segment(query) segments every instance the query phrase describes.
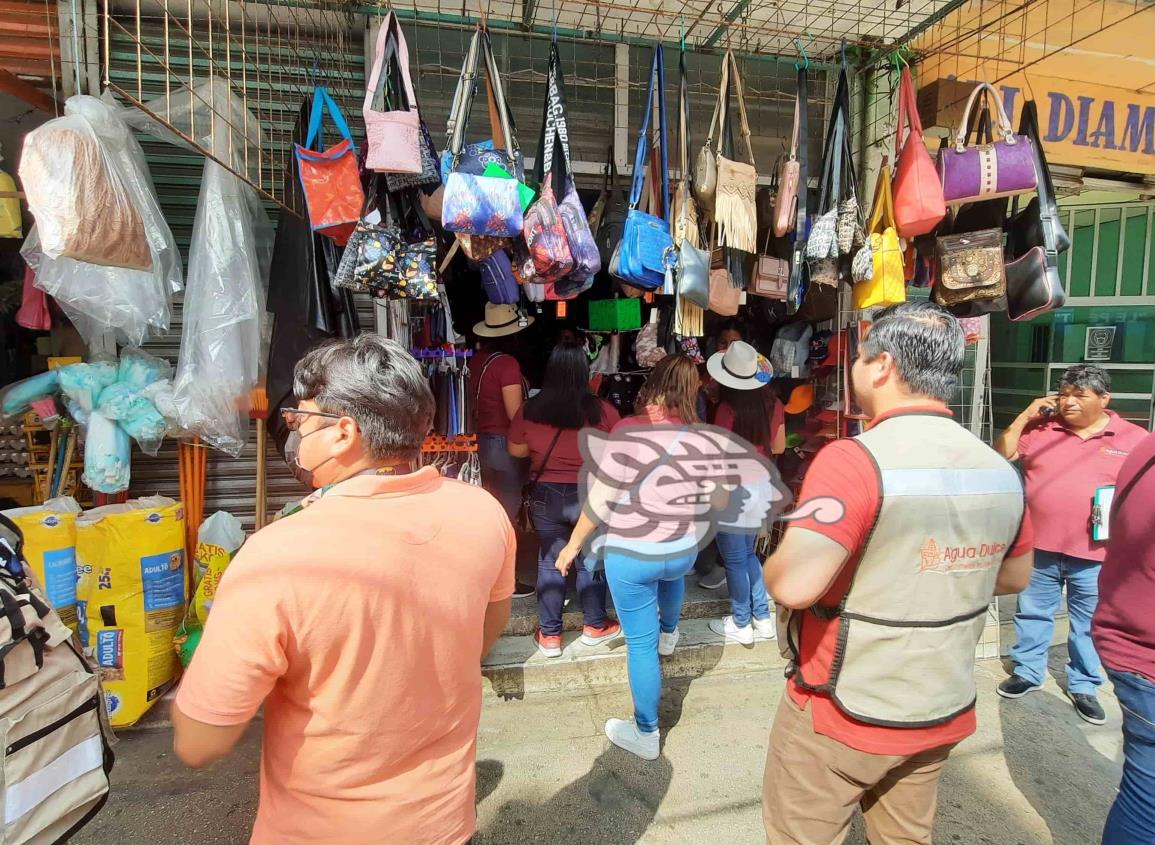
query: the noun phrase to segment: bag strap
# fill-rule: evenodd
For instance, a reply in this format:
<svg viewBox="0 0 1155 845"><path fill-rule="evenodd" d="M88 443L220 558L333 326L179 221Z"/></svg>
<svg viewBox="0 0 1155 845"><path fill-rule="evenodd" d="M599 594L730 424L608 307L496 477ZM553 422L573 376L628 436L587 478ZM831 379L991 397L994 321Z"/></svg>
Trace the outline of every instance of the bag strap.
<svg viewBox="0 0 1155 845"><path fill-rule="evenodd" d="M917 102L909 67L904 66L900 75L899 88L898 118L896 128L895 159L901 154L905 142L912 138L917 142L921 142L923 135L923 129L917 108ZM909 123L909 133L903 133Z"/></svg>
<svg viewBox="0 0 1155 845"><path fill-rule="evenodd" d="M1020 118L1019 134L1028 138L1031 144L1034 164L1037 175L1037 188L1040 225L1043 235L1047 266L1057 266L1058 256L1058 246L1053 223L1057 210L1053 183L1045 157L1038 123L1036 102L1028 99L1024 104ZM1013 251L1015 226L1009 226L1008 231L1008 248ZM1015 196L1012 201L1012 217L1017 213L1019 197Z"/></svg>
<svg viewBox="0 0 1155 845"><path fill-rule="evenodd" d="M562 74L560 55L556 42L552 42L547 73L547 88L538 153L535 162L535 177L538 184L544 186L545 180L560 175L560 185L558 179L553 180L554 191L559 194L564 191L571 172L570 153L564 91L564 78ZM554 156L557 148L561 150L561 167L555 167Z"/></svg>
<svg viewBox="0 0 1155 845"><path fill-rule="evenodd" d="M527 494L531 494L535 489L547 467L549 459L563 431L559 426L545 454L541 465L528 485Z"/></svg>
<svg viewBox="0 0 1155 845"><path fill-rule="evenodd" d="M392 41L396 48L396 57L408 105L408 111L417 111L417 105L409 68L409 57L406 40L397 20L394 10L390 9L378 34L375 45L375 56L371 74L367 83L363 110L372 111L372 104L379 87L385 83L386 43Z"/></svg>
<svg viewBox="0 0 1155 845"><path fill-rule="evenodd" d="M319 139L324 112L327 110L342 137L352 143L352 136L347 123L339 107L327 90L325 86L317 85L314 90L314 96L311 110L309 127L305 145L306 149L313 149L313 143Z"/></svg>
<svg viewBox="0 0 1155 845"><path fill-rule="evenodd" d="M669 198L668 161L666 139L666 130L664 58L662 45L658 43L654 47L645 109L635 156L633 180L629 203L629 209L636 209L640 200L649 144L649 130L655 98L655 90L662 93L656 98L659 115L659 134L662 220L669 220Z"/></svg>
<svg viewBox="0 0 1155 845"><path fill-rule="evenodd" d="M720 120L724 123L724 116L725 102L728 91L729 64L724 56L722 64L718 92L705 144L708 149L714 141L716 129L718 142L715 152L721 148L721 142L724 132L719 124Z"/></svg>
<svg viewBox="0 0 1155 845"><path fill-rule="evenodd" d="M880 233L887 228L895 227L891 175L889 166L884 165L880 170L876 185L872 211L868 231L872 233Z"/></svg>
<svg viewBox="0 0 1155 845"><path fill-rule="evenodd" d="M756 165L752 147L751 134L744 97L743 85L737 62L732 50L728 50L726 60L731 68L731 78L739 108L740 120L740 131L747 147L749 164ZM727 107L723 109L721 124L719 131L718 148L718 153L721 154L725 120L728 109L728 101Z"/></svg>
<svg viewBox="0 0 1155 845"><path fill-rule="evenodd" d="M692 184L692 176L689 169L690 153L689 114L689 90L685 60L685 54L684 50L679 53L680 98L679 103L679 146L681 177L682 181L688 186Z"/></svg>
<svg viewBox="0 0 1155 845"><path fill-rule="evenodd" d="M476 85L480 50L481 29L479 25L475 30L465 57L447 123L448 148L455 164L461 152L468 123L470 107Z"/></svg>
<svg viewBox="0 0 1155 845"><path fill-rule="evenodd" d="M511 116L508 109L496 63L488 30L479 26L475 34L476 53L472 42L466 60L467 71L462 75L466 83L458 108L457 119L452 121L454 129L450 148L453 158L452 167L456 168L463 146L465 132L476 91L476 83L480 60L484 57L486 68L487 95L495 147L507 150L513 156L518 150Z"/></svg>
<svg viewBox="0 0 1155 845"><path fill-rule="evenodd" d="M796 242L806 242L808 218L807 211L808 187L808 155L807 148L799 144L808 143L807 126L808 97L806 68L802 67L798 71L796 106L798 120L796 124L795 151L799 165L799 176L797 190L795 238Z"/></svg>
<svg viewBox="0 0 1155 845"><path fill-rule="evenodd" d="M1016 137L1004 107L1002 100L997 91L990 83L983 82L978 84L972 92L967 102L960 125L955 136L955 150L961 153L965 150L971 114L976 100L980 93L987 92L994 103L999 120L999 127L1006 142L1014 145Z"/></svg>
<svg viewBox="0 0 1155 845"><path fill-rule="evenodd" d="M840 74L835 96L833 101L830 124L825 141L818 197L818 214L826 213L831 206L836 204L840 189L841 167L844 143L843 139L844 127L843 103L844 97L845 76Z"/></svg>

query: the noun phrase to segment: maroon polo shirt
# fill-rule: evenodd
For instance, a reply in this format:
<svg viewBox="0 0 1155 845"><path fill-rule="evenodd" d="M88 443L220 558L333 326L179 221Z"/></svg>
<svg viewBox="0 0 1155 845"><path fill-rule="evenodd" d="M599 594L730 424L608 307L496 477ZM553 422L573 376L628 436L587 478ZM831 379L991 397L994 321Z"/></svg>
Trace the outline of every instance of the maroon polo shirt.
<svg viewBox="0 0 1155 845"><path fill-rule="evenodd" d="M1099 487L1113 485L1128 454L1148 435L1144 429L1108 411L1109 423L1104 430L1084 440L1059 420L1051 419L1032 426L1019 439L1019 454L1025 473L1027 502L1035 528L1035 548L1092 561L1102 561L1106 553L1106 543L1092 541L1090 521L1094 494Z"/></svg>
<svg viewBox="0 0 1155 845"><path fill-rule="evenodd" d="M1097 651L1103 663L1115 671L1135 672L1155 682L1155 519L1155 435L1149 435L1131 453L1118 475L1116 495L1110 522L1111 536L1107 545L1107 554L1099 579L1099 602L1094 616L1092 632Z"/></svg>
<svg viewBox="0 0 1155 845"><path fill-rule="evenodd" d="M541 473L539 482L578 484L583 461L580 449L580 432L576 429L564 429L554 442L558 429L547 424L526 420L523 405L510 424L507 437L509 443L529 445L531 458L531 476ZM595 429L608 433L619 422L620 416L613 406L602 400L601 405L602 417ZM548 455L548 462L542 472L542 463Z"/></svg>

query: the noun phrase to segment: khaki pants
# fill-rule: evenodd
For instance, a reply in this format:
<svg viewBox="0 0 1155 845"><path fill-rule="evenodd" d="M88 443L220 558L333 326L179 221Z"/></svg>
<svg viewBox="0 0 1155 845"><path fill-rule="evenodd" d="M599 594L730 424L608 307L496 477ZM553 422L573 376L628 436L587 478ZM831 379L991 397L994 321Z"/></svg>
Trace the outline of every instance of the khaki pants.
<svg viewBox="0 0 1155 845"><path fill-rule="evenodd" d="M763 786L763 813L768 845L840 845L846 838L854 808L861 804L870 845L930 845L937 800L937 787L943 765L954 745L945 746L908 757L876 755L858 751L814 731L810 712L799 707L784 692L771 733Z"/></svg>

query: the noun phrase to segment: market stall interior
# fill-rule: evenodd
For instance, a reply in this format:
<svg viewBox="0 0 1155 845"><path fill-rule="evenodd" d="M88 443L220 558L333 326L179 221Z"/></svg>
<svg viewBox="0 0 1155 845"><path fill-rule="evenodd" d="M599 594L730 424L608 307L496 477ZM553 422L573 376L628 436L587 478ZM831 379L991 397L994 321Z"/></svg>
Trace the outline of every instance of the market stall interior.
<svg viewBox="0 0 1155 845"><path fill-rule="evenodd" d="M990 313L1027 321L1064 305L1059 256L1068 246L1032 103L1014 123L992 78L966 86L950 127L924 128L915 83L923 34L961 4L952 0L898 3L896 8L842 0L818 7L799 0L653 8L588 0L563 4L492 2L472 13L423 1L405 7L203 0L181 5L119 1L85 4L50 58L50 84L32 68L17 89L51 112L22 134L16 185L0 192L8 216L6 265L19 263L18 308L3 315L11 385L1 395L0 472L5 503L59 512L62 495L103 507L74 520L80 529L138 518L181 528L150 551L182 572L163 630L188 650L206 610L184 613L187 595L219 578L219 555L209 564L201 520L219 510L231 511L227 548L305 493L283 464L294 362L323 339L376 331L398 340L421 361L439 404L424 461L468 483L486 485L486 429L478 423L475 355L514 357L528 391L539 386L548 351L562 336L587 350L595 391L626 415L647 372L667 354L704 362L724 333L736 333L769 359L768 380L785 408L788 447L779 467L793 486L825 442L860 432L864 419L849 390L848 369L874 309L926 295L964 319L972 349L958 416L979 435L989 426L986 338ZM1006 37L1017 19L1013 6L991 2L950 46L960 56L983 27ZM496 305L508 309L506 339L478 352L476 338ZM120 670L150 702L175 677L176 665L158 681ZM107 621L90 613L81 624L96 643ZM716 404L707 379L701 408L708 421Z"/></svg>

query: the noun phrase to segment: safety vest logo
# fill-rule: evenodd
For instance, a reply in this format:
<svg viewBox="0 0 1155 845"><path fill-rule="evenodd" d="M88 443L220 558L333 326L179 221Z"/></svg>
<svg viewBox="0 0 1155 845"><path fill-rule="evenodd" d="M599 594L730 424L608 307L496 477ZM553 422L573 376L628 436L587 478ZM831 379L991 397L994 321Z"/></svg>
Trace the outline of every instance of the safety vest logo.
<svg viewBox="0 0 1155 845"><path fill-rule="evenodd" d="M989 543L967 546L940 546L932 536L925 542L921 550L920 572L932 571L941 572L971 571L990 568L1001 562L1007 547L1005 543Z"/></svg>

